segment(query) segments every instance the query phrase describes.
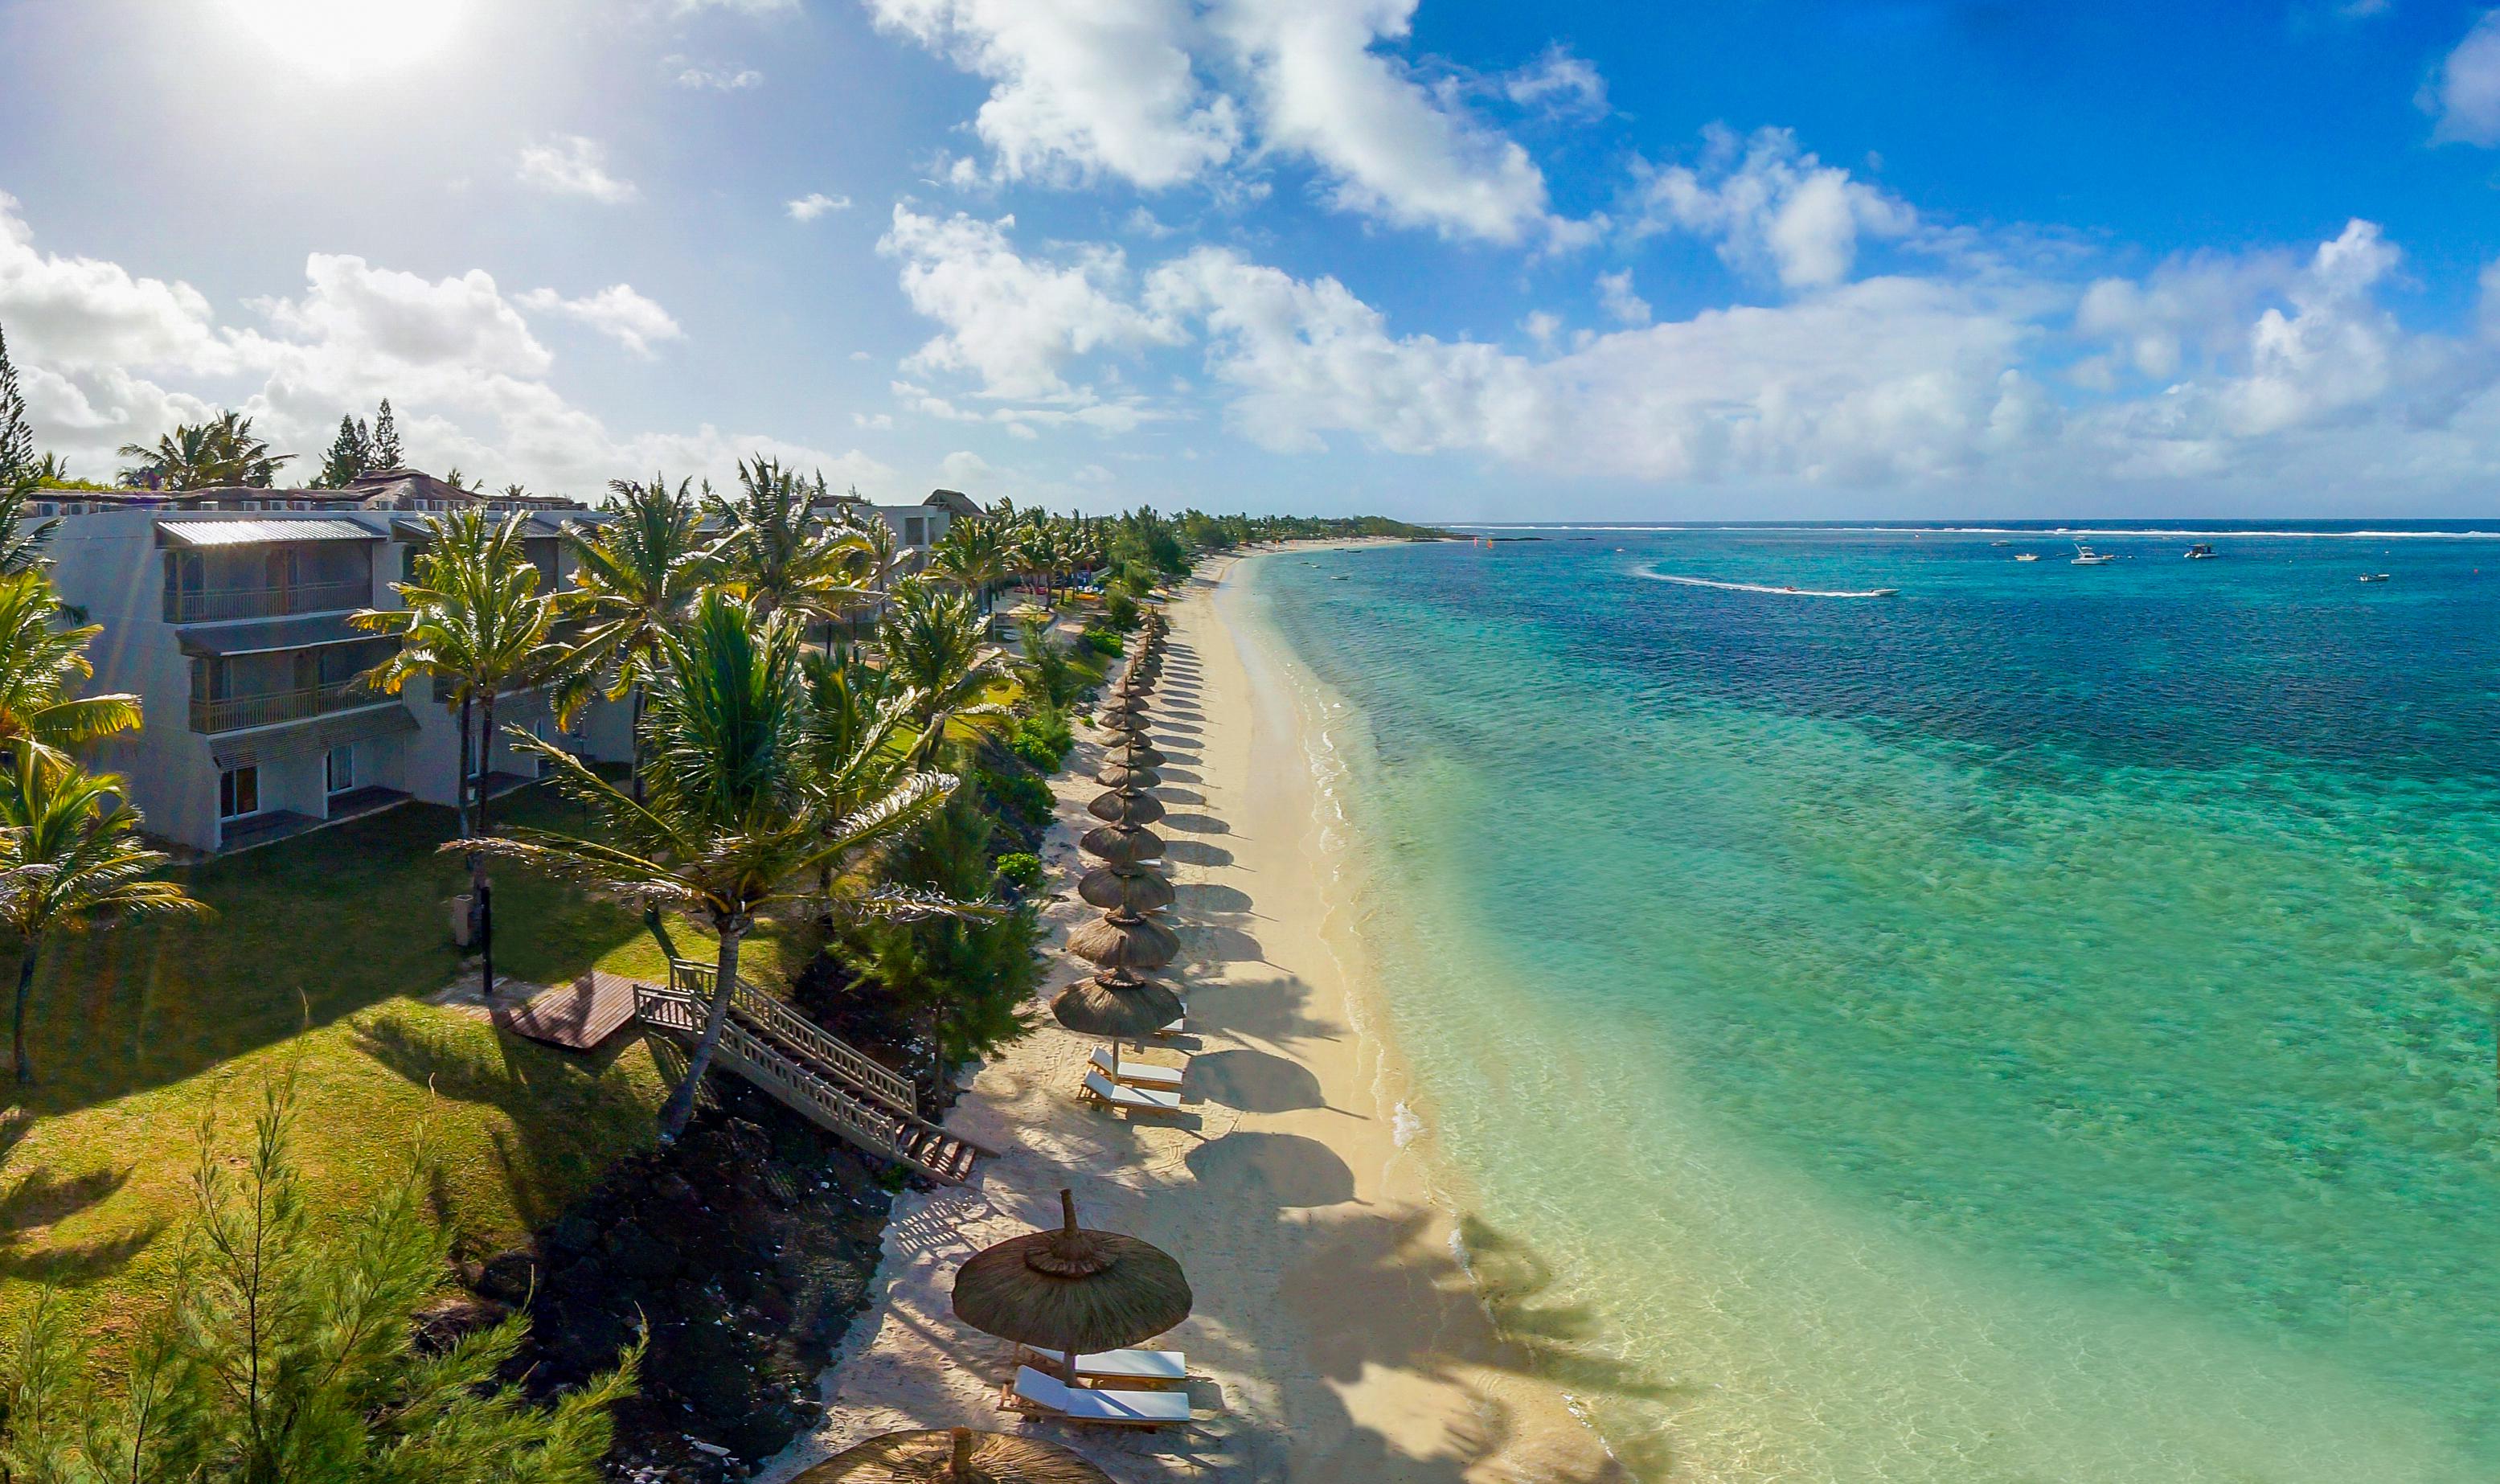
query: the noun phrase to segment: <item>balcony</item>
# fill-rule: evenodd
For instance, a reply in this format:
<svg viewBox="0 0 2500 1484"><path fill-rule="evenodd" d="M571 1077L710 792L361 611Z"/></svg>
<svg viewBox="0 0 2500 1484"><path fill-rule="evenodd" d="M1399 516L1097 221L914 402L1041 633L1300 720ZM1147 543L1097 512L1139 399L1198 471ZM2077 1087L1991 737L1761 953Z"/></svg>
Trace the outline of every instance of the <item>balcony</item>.
<svg viewBox="0 0 2500 1484"><path fill-rule="evenodd" d="M391 700L356 678L345 681L254 695L206 700L193 698L190 708L190 729L196 733L213 734L286 722Z"/></svg>
<svg viewBox="0 0 2500 1484"><path fill-rule="evenodd" d="M279 586L230 587L166 593L166 622L178 624L266 617L366 608L372 596L369 580L286 583Z"/></svg>

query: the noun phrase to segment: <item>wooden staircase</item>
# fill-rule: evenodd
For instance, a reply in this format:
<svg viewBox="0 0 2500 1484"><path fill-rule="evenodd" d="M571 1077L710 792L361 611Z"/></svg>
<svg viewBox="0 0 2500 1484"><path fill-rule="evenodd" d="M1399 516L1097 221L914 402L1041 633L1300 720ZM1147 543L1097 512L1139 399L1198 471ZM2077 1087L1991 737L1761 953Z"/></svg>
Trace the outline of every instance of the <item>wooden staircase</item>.
<svg viewBox="0 0 2500 1484"><path fill-rule="evenodd" d="M969 1184L978 1157L996 1152L918 1116L910 1083L740 980L715 1048L715 1061L820 1126L872 1154L905 1166L945 1184ZM714 973L702 966L673 965L671 987L635 983L635 1016L640 1022L690 1044L700 1037ZM697 981L705 987L699 995L688 986Z"/></svg>

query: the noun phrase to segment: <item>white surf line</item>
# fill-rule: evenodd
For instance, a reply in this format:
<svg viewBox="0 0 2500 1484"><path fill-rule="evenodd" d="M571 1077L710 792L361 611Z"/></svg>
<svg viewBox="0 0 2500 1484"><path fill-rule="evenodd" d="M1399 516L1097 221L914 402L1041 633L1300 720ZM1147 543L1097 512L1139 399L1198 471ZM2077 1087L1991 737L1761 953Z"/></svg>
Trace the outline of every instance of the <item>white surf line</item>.
<svg viewBox="0 0 2500 1484"><path fill-rule="evenodd" d="M1723 590L1784 596L1839 599L1867 599L1897 596L1898 589L1891 588L1861 590L1821 590L1726 581L1642 571L1638 575L1647 578L1670 583Z"/></svg>

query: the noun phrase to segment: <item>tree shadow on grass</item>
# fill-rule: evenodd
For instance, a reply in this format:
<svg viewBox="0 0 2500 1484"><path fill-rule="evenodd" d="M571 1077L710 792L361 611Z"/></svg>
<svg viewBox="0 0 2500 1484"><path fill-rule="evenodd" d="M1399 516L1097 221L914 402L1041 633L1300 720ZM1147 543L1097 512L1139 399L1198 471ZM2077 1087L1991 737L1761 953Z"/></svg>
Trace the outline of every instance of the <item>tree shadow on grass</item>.
<svg viewBox="0 0 2500 1484"><path fill-rule="evenodd" d="M533 1228L555 1218L567 1197L621 1153L615 1131L620 1128L647 1128L651 1107L632 1079L616 1072L616 1064L637 1038L621 1033L589 1054L557 1050L498 1033L489 1050L471 1039L419 1023L383 1018L355 1029L355 1048L440 1099L494 1106L510 1120L510 1128L494 1130L492 1139L518 1215Z"/></svg>
<svg viewBox="0 0 2500 1484"><path fill-rule="evenodd" d="M216 911L214 917L132 924L67 940L45 955L27 1029L38 1079L17 1098L35 1115L57 1115L169 1084L392 999L432 995L460 972L462 955L449 939L445 905L466 880L462 863L435 848L455 834L451 810L412 803L253 851L164 874ZM635 915L572 886L510 871L497 879L498 969L541 983L578 973L641 931ZM497 801L497 819L561 827L578 820L576 808L539 788Z"/></svg>
<svg viewBox="0 0 2500 1484"><path fill-rule="evenodd" d="M127 1184L136 1169L135 1163L64 1176L49 1169L36 1169L11 1184L0 1198L0 1280L28 1280L74 1287L100 1280L121 1270L164 1231L165 1221L153 1219L139 1229L82 1243L60 1244L42 1239L54 1225L110 1200ZM35 1119L20 1108L0 1111L0 1172L5 1171Z"/></svg>

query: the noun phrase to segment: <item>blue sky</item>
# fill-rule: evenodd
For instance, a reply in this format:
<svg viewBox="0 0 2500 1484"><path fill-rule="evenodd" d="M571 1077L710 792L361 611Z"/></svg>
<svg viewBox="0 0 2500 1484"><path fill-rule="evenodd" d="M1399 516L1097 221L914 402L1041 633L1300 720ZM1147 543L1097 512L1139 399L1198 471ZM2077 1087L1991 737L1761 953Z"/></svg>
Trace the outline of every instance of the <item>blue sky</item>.
<svg viewBox="0 0 2500 1484"><path fill-rule="evenodd" d="M392 397L417 463L579 494L655 469L718 478L759 448L888 497L944 484L1031 504L1378 511L1455 519L2112 514L2485 514L2500 482L2500 27L2481 8L2418 3L1507 5L1430 0L0 0L0 313L46 440L84 474L110 471L113 447L223 405L248 410L282 446L315 456L341 412Z"/></svg>

